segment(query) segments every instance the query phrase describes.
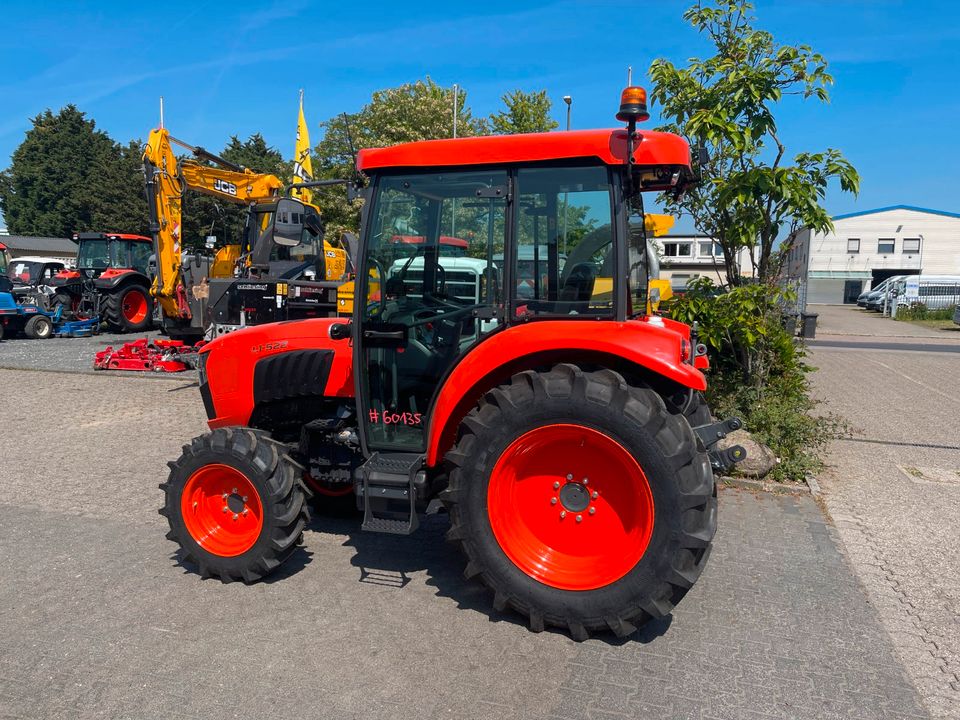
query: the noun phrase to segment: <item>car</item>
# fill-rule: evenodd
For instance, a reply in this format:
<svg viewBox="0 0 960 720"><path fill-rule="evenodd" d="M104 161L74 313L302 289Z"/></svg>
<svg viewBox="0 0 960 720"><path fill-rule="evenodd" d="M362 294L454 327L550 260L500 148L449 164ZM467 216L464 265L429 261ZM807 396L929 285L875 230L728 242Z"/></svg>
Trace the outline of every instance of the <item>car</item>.
<svg viewBox="0 0 960 720"><path fill-rule="evenodd" d="M922 305L928 310L947 310L957 305L960 300L960 275L928 275L922 274L918 276L901 277L892 286L891 291L896 300L898 308L909 307L915 305ZM908 279L911 281L908 286Z"/></svg>
<svg viewBox="0 0 960 720"><path fill-rule="evenodd" d="M878 286L867 293L863 305L866 309L878 311L883 311L887 295L888 290L893 288L897 282L906 276L893 276L881 282Z"/></svg>

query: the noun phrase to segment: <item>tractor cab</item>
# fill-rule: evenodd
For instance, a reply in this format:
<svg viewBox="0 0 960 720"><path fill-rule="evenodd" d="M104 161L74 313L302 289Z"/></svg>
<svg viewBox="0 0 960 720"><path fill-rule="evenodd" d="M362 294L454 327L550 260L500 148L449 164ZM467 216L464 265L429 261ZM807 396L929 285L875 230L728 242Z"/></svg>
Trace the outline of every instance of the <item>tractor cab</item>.
<svg viewBox="0 0 960 720"><path fill-rule="evenodd" d="M79 245L76 267L77 271L89 278L98 277L110 269L131 269L143 274L147 275L152 248L152 241L144 235L91 233L76 233L73 238Z"/></svg>

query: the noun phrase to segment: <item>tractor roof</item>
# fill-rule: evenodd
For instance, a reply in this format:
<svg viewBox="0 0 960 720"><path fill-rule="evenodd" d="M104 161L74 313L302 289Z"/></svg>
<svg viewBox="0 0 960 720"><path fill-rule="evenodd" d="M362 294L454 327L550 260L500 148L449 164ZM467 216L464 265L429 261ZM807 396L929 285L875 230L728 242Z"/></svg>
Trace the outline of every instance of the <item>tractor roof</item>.
<svg viewBox="0 0 960 720"><path fill-rule="evenodd" d="M148 242L152 243L152 239L143 235L123 233L80 232L74 234L74 240L81 240L115 239Z"/></svg>
<svg viewBox="0 0 960 720"><path fill-rule="evenodd" d="M495 136L487 136L414 142L383 148L364 149L359 152L357 166L362 171L395 168L447 167L534 162L559 159L594 158L611 165L623 165L627 158L625 128ZM652 131L641 131L642 140L637 142L634 155L636 164L642 166L690 166L689 146L685 140L675 134Z"/></svg>

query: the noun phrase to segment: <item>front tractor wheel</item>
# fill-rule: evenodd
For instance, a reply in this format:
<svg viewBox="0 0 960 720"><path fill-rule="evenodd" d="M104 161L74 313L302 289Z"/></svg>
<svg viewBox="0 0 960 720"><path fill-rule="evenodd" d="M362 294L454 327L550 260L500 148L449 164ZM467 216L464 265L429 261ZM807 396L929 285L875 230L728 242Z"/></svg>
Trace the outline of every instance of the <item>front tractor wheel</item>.
<svg viewBox="0 0 960 720"><path fill-rule="evenodd" d="M706 452L701 451L688 422L651 389L628 386L620 375L608 370L587 373L572 365L561 365L546 373L524 372L489 393L463 421L459 442L446 457L452 466L449 488L443 495L451 516L450 538L460 544L468 559L465 575L478 577L493 591L496 610L511 608L525 616L535 632L549 625L566 628L579 641L593 632L609 630L624 637L649 620L667 615L698 579L705 565L717 522L713 475Z"/></svg>
<svg viewBox="0 0 960 720"><path fill-rule="evenodd" d="M168 481L160 485L166 498L160 513L167 517L170 527L167 537L180 545L185 561L195 564L202 577L214 576L225 582L241 579L246 582L254 582L274 570L295 551L309 518L306 502L306 492L301 480L302 468L286 455L284 446L261 433L244 428L226 428L195 438L177 461L171 463Z"/></svg>
<svg viewBox="0 0 960 720"><path fill-rule="evenodd" d="M102 318L111 331L123 333L141 332L150 328L152 321L152 310L151 299L147 288L139 285L129 285L104 296L101 306L103 314Z"/></svg>

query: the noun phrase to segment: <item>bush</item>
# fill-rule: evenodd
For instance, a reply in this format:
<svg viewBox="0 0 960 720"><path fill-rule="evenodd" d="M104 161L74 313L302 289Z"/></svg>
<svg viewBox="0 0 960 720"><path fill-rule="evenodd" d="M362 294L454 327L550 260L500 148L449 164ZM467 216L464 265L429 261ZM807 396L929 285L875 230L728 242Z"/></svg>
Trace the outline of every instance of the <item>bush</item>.
<svg viewBox="0 0 960 720"><path fill-rule="evenodd" d="M810 414L816 404L809 396L808 374L813 368L805 362L807 352L785 329L785 315L793 300L792 294L780 288L763 284L744 285L719 294L708 278L691 281L684 294L672 298L663 305L665 313L675 319L697 327L699 341L707 345L711 364L708 376L707 398L715 415L720 417L739 416L756 439L770 447L781 461L769 477L779 481L802 481L806 473L818 471L822 466L818 453L826 442L842 433L845 424L835 417L817 418Z"/></svg>
<svg viewBox="0 0 960 720"><path fill-rule="evenodd" d="M931 310L922 302L913 302L907 307L898 308L896 319L908 321L915 320L952 320L956 307L955 305L948 308Z"/></svg>

